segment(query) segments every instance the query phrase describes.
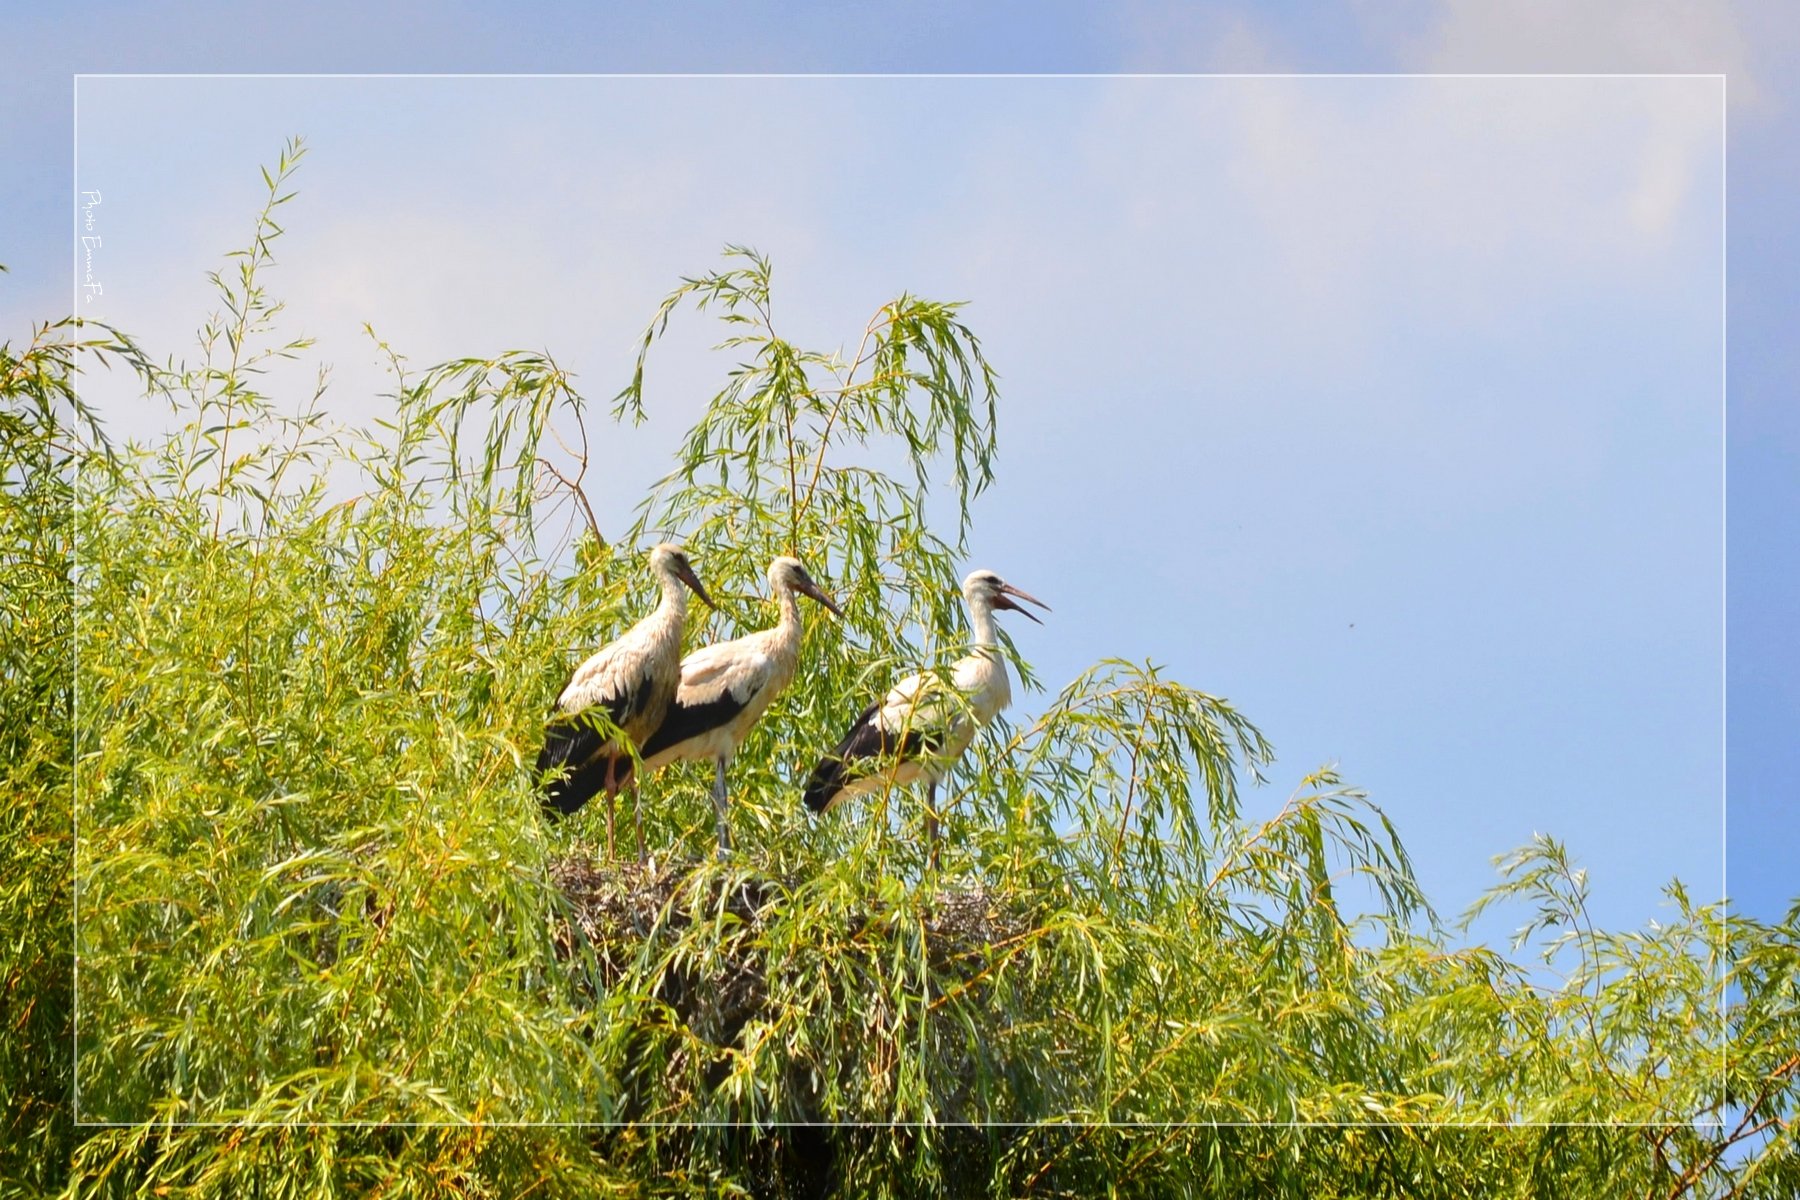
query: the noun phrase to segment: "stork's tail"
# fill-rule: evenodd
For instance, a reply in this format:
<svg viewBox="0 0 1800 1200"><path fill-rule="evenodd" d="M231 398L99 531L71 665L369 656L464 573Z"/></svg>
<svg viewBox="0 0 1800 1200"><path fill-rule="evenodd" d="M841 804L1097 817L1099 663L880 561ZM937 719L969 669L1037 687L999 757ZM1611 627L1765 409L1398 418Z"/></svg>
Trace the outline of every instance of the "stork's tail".
<svg viewBox="0 0 1800 1200"><path fill-rule="evenodd" d="M590 799L606 790L607 772L611 766L614 790L621 789L633 773L630 757L594 753L596 740L591 731L569 722L552 722L546 734L546 740L537 760L536 775L541 781L540 807L547 818L555 819L578 812ZM543 778L554 770L553 777Z"/></svg>
<svg viewBox="0 0 1800 1200"><path fill-rule="evenodd" d="M551 821L571 815L580 810L601 788L597 780L582 780L580 772L545 781L540 799L542 814Z"/></svg>
<svg viewBox="0 0 1800 1200"><path fill-rule="evenodd" d="M845 761L837 756L827 756L819 762L809 778L803 793L803 800L807 808L814 813L822 813L829 810L839 797L845 785Z"/></svg>

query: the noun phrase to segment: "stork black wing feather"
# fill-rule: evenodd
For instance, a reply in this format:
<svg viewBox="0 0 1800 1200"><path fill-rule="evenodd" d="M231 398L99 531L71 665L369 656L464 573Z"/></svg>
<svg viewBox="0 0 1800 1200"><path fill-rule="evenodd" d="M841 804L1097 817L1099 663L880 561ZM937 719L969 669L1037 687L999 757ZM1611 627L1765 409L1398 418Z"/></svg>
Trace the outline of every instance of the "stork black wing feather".
<svg viewBox="0 0 1800 1200"><path fill-rule="evenodd" d="M813 813L827 810L842 790L862 776L855 768L858 763L886 757L908 758L936 745L936 739L911 729L902 737L896 737L882 728L878 719L880 701L864 710L835 748L820 761L811 774L803 794L803 802Z"/></svg>
<svg viewBox="0 0 1800 1200"><path fill-rule="evenodd" d="M600 754L606 744L588 715L602 710L616 725L622 721L644 689L639 688L632 694L610 697L580 713L570 714L556 709L547 723L545 741L537 760L536 774L540 779L555 768L564 768L561 777L543 781L542 803L546 813L573 814L603 788L606 763L614 756ZM629 756L619 756L615 768L615 783L622 783L631 770Z"/></svg>
<svg viewBox="0 0 1800 1200"><path fill-rule="evenodd" d="M672 703L662 724L645 742L640 751L641 757L648 759L673 746L726 725L744 710L749 700L736 697L726 688L717 698L696 704L683 704L678 700Z"/></svg>
<svg viewBox="0 0 1800 1200"><path fill-rule="evenodd" d="M632 760L626 755L601 755L572 770L564 776L546 781L540 803L545 816L553 818L576 813L591 799L605 790L605 776L610 764L615 788L622 788L629 780L633 771Z"/></svg>

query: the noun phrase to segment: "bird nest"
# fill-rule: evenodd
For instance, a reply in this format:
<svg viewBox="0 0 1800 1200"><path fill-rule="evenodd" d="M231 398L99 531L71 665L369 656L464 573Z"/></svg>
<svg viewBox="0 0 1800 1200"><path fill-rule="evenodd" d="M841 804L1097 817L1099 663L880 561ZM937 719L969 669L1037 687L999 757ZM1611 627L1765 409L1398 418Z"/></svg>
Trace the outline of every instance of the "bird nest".
<svg viewBox="0 0 1800 1200"><path fill-rule="evenodd" d="M622 987L664 1008L666 1019L630 1004L642 1017L624 1037L630 1048L620 1117L632 1121L653 1113L655 1099L695 1085L715 1089L747 1046L746 1029L782 1017L849 1023L840 1039L826 1038L840 1057L820 1061L816 1050L799 1052L781 1068L795 1120L828 1119L821 1080L834 1073L849 1092L863 1076L897 1077L902 1046L917 1040L916 1022L926 1021L940 1050L937 1110L949 1120L973 1113L982 1054L963 1044L971 1013L980 1025L990 1020L992 994L1008 960L1042 930L1043 904L1034 898L967 883L857 904L840 891L823 901L804 882L701 861L638 865L571 855L551 862L549 876L567 900L553 930L559 953L596 1004L612 999ZM1053 970L1033 968L1025 986L1057 989ZM821 970L832 979L822 1005Z"/></svg>
<svg viewBox="0 0 1800 1200"><path fill-rule="evenodd" d="M767 987L755 942L757 934L799 900L798 881L739 870L720 870L700 860L644 864L598 861L584 854L570 854L549 863L550 879L568 901L553 933L560 955L569 960L588 949L599 972L598 987L609 988L656 951L671 946L699 920L725 928L709 961L711 978L685 978L696 970L692 965L664 970L656 991L686 1018L699 1018L695 1006L719 1009L714 1020L700 1021L729 1036L766 1001ZM923 936L927 964L941 984L968 983L986 969L995 950L1023 939L1038 923L1040 907L1015 892L1001 893L975 882L920 895L911 916ZM842 936L846 944L873 944L892 932L902 914L874 901L865 908L844 914Z"/></svg>
<svg viewBox="0 0 1800 1200"><path fill-rule="evenodd" d="M555 932L558 949L566 959L582 941L594 950L612 977L661 931L678 932L692 922L696 913L724 911L736 918L743 930L752 933L793 899L798 880L737 872L706 872L703 859L659 863L605 862L577 853L551 860L549 876L569 904ZM932 966L943 969L1019 938L1034 928L1039 908L1014 892L1000 893L976 882L934 891L920 900L919 916ZM852 936L892 915L881 904L871 904L866 910L849 915L847 935Z"/></svg>

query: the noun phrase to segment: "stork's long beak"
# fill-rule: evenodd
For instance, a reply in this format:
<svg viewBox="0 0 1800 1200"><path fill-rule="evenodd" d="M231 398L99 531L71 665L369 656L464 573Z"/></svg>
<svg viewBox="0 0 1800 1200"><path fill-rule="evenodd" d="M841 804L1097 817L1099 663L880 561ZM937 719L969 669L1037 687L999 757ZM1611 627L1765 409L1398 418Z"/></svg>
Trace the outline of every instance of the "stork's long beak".
<svg viewBox="0 0 1800 1200"><path fill-rule="evenodd" d="M798 588L802 593L820 603L841 620L844 614L835 601L814 582L809 577L799 581Z"/></svg>
<svg viewBox="0 0 1800 1200"><path fill-rule="evenodd" d="M691 589L710 608L717 612L717 607L693 570L690 564L682 561L675 569L678 578Z"/></svg>
<svg viewBox="0 0 1800 1200"><path fill-rule="evenodd" d="M1048 605L1018 588L1002 583L999 589L1001 595L996 598L994 607L1019 612L1036 623L1044 623L1030 611L1013 601L1010 597L1016 597L1038 606L1046 611L1051 611Z"/></svg>

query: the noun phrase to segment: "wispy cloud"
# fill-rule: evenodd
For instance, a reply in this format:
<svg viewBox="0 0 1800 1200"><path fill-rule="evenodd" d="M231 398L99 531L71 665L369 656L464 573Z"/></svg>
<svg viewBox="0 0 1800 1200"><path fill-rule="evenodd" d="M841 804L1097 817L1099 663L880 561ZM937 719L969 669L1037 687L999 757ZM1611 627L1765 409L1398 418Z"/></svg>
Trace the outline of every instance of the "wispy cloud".
<svg viewBox="0 0 1800 1200"><path fill-rule="evenodd" d="M1403 62L1413 69L1436 71L1625 72L1728 73L1732 78L1735 102L1751 106L1761 102L1765 92L1755 74L1739 5L1728 3L1691 3L1684 0L1637 0L1629 5L1603 0L1513 0L1505 4L1482 0L1438 0L1425 6L1401 7L1411 17L1424 17L1412 34L1400 32L1379 6L1366 2L1359 7L1367 19L1386 26Z"/></svg>

